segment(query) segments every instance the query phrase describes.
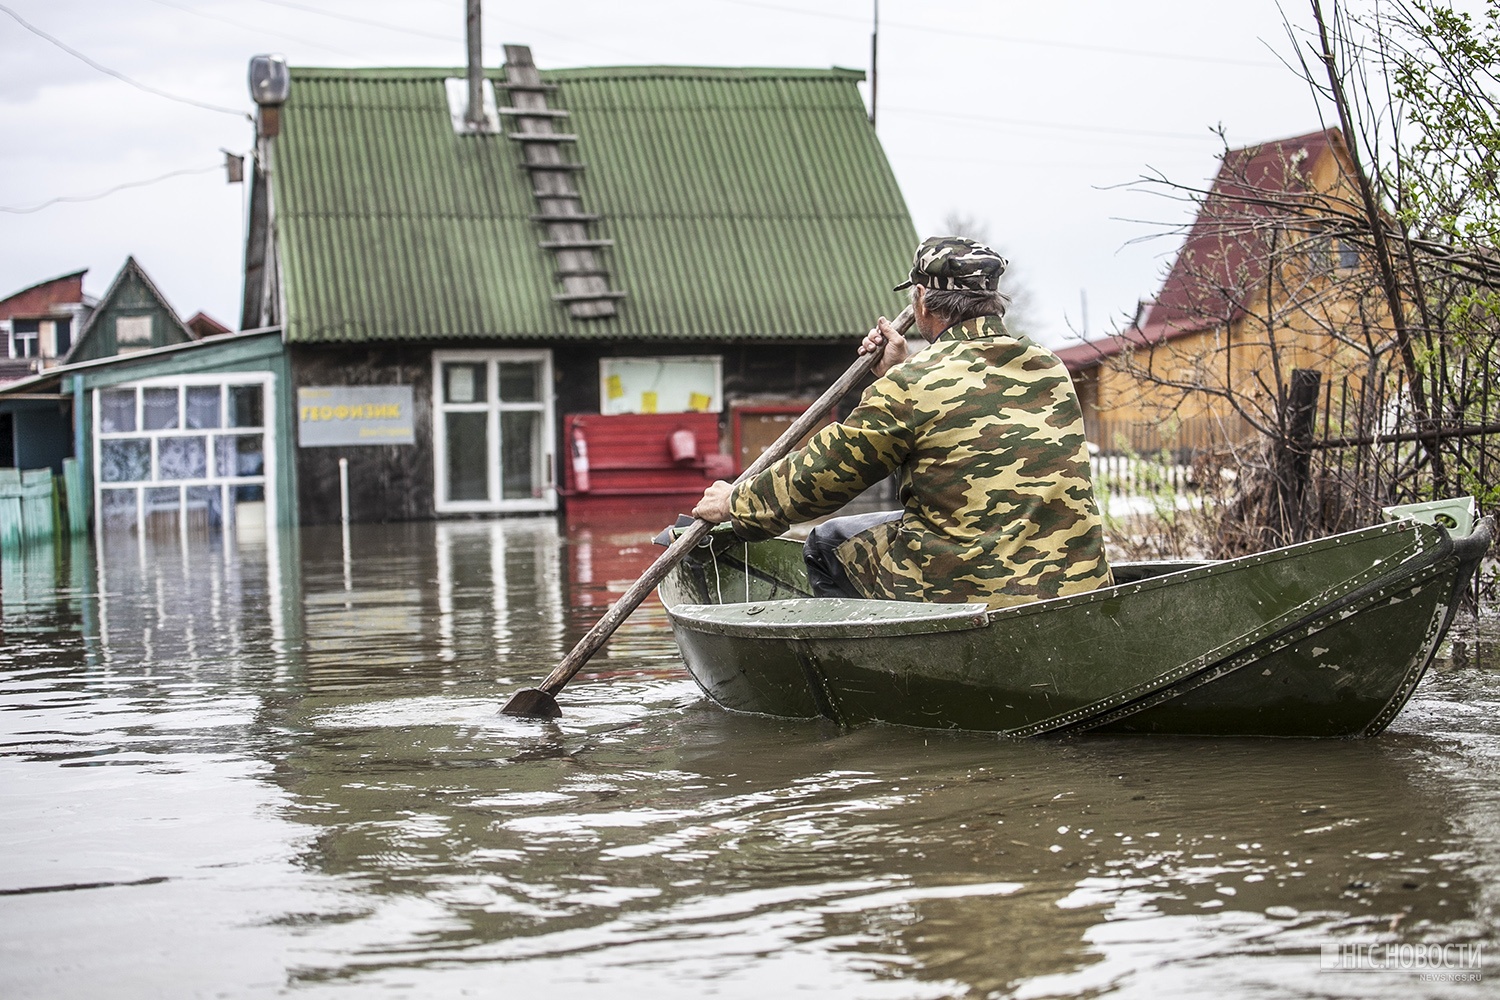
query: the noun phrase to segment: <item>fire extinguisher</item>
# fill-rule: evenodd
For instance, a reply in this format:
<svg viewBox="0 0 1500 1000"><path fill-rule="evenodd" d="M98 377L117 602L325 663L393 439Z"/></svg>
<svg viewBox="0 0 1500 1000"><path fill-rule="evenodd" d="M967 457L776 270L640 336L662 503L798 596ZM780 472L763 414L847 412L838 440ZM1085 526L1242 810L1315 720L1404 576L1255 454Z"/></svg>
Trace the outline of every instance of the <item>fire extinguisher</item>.
<svg viewBox="0 0 1500 1000"><path fill-rule="evenodd" d="M590 493L590 469L587 445L582 429L575 425L572 430L572 438L571 445L575 492L582 493Z"/></svg>

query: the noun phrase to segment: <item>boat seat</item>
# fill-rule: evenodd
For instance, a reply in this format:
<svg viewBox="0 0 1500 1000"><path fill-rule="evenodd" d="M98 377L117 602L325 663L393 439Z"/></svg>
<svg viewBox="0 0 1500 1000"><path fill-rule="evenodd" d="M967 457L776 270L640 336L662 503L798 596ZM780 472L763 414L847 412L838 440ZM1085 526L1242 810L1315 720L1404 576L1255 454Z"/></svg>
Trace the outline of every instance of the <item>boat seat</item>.
<svg viewBox="0 0 1500 1000"><path fill-rule="evenodd" d="M719 634L793 638L831 638L892 636L955 631L986 627L988 623L988 607L982 603L949 604L842 598L797 598L788 600L725 604L685 604L672 606L669 613L700 630Z"/></svg>

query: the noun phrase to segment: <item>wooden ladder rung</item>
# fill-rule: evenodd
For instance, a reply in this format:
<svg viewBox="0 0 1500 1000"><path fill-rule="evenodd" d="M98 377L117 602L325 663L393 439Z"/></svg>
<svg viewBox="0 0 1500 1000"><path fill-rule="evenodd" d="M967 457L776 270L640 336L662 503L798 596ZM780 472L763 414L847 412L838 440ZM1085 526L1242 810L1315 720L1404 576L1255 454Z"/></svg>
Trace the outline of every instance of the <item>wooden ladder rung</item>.
<svg viewBox="0 0 1500 1000"><path fill-rule="evenodd" d="M540 249L557 250L606 248L614 246L614 239L581 239L579 240L559 240L543 241L538 244Z"/></svg>
<svg viewBox="0 0 1500 1000"><path fill-rule="evenodd" d="M515 92L531 92L546 93L555 92L560 89L559 85L546 83L530 83L495 81L496 86Z"/></svg>
<svg viewBox="0 0 1500 1000"><path fill-rule="evenodd" d="M607 290L598 292L574 293L555 293L552 297L553 301L566 303L617 300L627 298L627 293L623 291Z"/></svg>

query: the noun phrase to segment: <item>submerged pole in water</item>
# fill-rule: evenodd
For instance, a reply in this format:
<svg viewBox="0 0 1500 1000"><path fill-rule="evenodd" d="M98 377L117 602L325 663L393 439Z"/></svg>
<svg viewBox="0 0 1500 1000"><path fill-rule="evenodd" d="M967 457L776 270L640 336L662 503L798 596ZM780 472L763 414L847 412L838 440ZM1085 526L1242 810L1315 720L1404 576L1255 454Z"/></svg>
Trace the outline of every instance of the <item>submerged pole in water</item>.
<svg viewBox="0 0 1500 1000"><path fill-rule="evenodd" d="M341 522L345 591L352 591L352 560L350 534L350 516L348 458L340 457L339 463Z"/></svg>

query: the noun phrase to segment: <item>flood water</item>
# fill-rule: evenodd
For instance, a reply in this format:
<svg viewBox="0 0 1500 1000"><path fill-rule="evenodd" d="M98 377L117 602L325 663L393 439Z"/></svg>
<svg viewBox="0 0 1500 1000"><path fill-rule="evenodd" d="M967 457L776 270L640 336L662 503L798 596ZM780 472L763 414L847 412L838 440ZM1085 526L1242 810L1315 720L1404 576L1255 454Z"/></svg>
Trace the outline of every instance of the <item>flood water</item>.
<svg viewBox="0 0 1500 1000"><path fill-rule="evenodd" d="M1496 995L1497 975L1476 984L1451 971L1325 969L1324 945L1462 944L1500 955L1500 627L1490 619L1466 626L1386 735L1358 742L1087 738L1027 742L876 727L856 731L728 714L705 700L683 669L660 606L644 606L564 692L564 718L544 724L496 714L511 692L539 681L657 552L640 533L602 529L566 535L550 520L376 526L309 530L269 541L83 545L5 562L0 616L0 997L748 997L1439 997Z"/></svg>

